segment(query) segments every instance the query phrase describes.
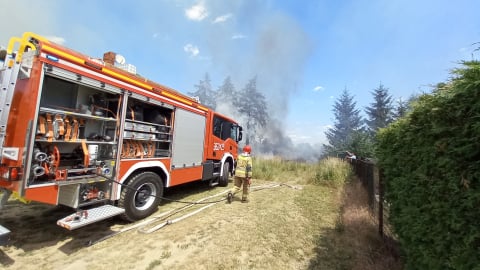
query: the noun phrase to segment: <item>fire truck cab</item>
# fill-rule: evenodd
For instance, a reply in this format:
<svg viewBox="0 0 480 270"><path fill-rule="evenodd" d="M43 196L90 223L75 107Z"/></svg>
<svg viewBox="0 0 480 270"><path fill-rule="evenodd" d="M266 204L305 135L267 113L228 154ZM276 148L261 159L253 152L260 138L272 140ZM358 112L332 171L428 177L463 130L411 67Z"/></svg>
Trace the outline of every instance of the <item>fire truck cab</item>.
<svg viewBox="0 0 480 270"><path fill-rule="evenodd" d="M112 52L106 53L102 59L92 58L59 45L33 33L25 33L21 38L12 37L7 48L0 55L0 210L4 207L12 194L24 200L71 207L75 213L57 221L58 225L71 230L120 214L129 221L141 220L155 212L166 188L193 181L209 181L211 185L228 186L228 176L233 172L238 150L238 143L242 138L242 129L237 122L201 104L196 100L167 87L151 81L136 74L136 67L126 63L122 57ZM0 243L8 237L10 231L0 225Z"/></svg>

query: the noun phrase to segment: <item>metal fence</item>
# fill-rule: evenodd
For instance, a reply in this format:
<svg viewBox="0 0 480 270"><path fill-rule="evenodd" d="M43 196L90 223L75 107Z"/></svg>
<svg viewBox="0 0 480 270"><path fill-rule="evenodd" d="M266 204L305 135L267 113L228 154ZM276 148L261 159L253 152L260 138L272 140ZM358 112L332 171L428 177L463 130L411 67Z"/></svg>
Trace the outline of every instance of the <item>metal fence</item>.
<svg viewBox="0 0 480 270"><path fill-rule="evenodd" d="M360 180L368 195L368 202L370 210L378 225L378 232L385 245L385 248L389 250L393 256L400 259L400 247L396 237L388 222L389 212L389 206L384 197L385 191L385 182L386 180L381 169L373 162L366 160L354 160L352 163L355 173Z"/></svg>
<svg viewBox="0 0 480 270"><path fill-rule="evenodd" d="M383 239L387 234L391 237L391 231L386 220L388 220L388 205L385 204L384 195L385 188L384 181L385 180L382 171L373 162L365 160L353 160L352 163L355 173L360 180L368 195L368 202L370 210L377 221L379 234Z"/></svg>

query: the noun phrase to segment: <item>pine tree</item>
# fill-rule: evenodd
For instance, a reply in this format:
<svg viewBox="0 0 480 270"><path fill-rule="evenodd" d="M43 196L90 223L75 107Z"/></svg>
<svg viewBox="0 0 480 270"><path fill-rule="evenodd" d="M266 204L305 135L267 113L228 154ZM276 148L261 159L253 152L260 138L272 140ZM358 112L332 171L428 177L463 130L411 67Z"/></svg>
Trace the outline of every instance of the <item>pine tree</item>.
<svg viewBox="0 0 480 270"><path fill-rule="evenodd" d="M398 100L394 109L394 113L393 114L395 118L395 120L406 116L407 113L412 110L414 105L417 101L421 95L422 94L412 94L406 101L401 98ZM433 92L437 91L437 87L436 89L433 89ZM424 95L428 93L423 93L423 95Z"/></svg>
<svg viewBox="0 0 480 270"><path fill-rule="evenodd" d="M189 92L188 94L199 99L200 103L213 109L215 109L216 108L215 91L212 90L211 82L210 77L208 73L206 73L205 76L204 80L200 80L199 84L195 85L195 87L197 90L193 92Z"/></svg>
<svg viewBox="0 0 480 270"><path fill-rule="evenodd" d="M360 110L356 108L356 102L345 87L340 97L336 101L333 108L335 119L334 125L325 133L329 143L329 145L324 145L326 154L335 156L346 151L355 151L358 149L352 149L352 144L358 133L362 131L362 119L360 115Z"/></svg>
<svg viewBox="0 0 480 270"><path fill-rule="evenodd" d="M234 107L238 107L238 94L231 80L230 76L229 76L227 77L226 77L222 85L218 88L217 92L216 103L217 105L221 104L225 104L230 105Z"/></svg>
<svg viewBox="0 0 480 270"><path fill-rule="evenodd" d="M404 100L401 98L399 98L396 102L395 110L393 114L394 118L397 119L401 118L405 116L409 108L409 106L408 101Z"/></svg>
<svg viewBox="0 0 480 270"><path fill-rule="evenodd" d="M258 78L254 77L254 78L250 80L244 88L240 91L237 102L238 108L238 112L245 118L246 128L246 143L250 144L253 138L253 134L261 127L265 127L267 123L268 118L267 105L266 100L264 95L257 90L256 82Z"/></svg>
<svg viewBox="0 0 480 270"><path fill-rule="evenodd" d="M393 111L392 98L388 91L388 88L385 88L381 83L378 88L374 89L372 93L374 98L374 102L370 104L370 107L366 107L365 111L368 118L366 122L369 131L371 135L375 134L378 130L378 129L383 128L393 121Z"/></svg>

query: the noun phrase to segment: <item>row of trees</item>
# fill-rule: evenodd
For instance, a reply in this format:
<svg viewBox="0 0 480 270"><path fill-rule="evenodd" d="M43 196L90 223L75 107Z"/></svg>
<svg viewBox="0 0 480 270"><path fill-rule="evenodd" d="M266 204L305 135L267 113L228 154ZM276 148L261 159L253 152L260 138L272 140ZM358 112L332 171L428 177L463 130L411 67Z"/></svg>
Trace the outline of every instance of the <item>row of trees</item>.
<svg viewBox="0 0 480 270"><path fill-rule="evenodd" d="M369 106L365 108L366 120L362 117L353 96L345 88L342 94L336 101L333 108L335 119L334 125L325 133L329 144L324 146L324 156L338 156L345 153L345 151L352 151L361 157L374 157L375 136L380 129L386 127L397 119L402 118L412 109L412 103L422 96L413 95L406 100L400 99L395 101L389 93L389 89L380 84L377 88L372 91L373 101ZM446 83L440 83L431 87L433 89L440 89L444 87ZM480 51L480 46L472 51L475 52ZM471 45L479 45L480 41Z"/></svg>
<svg viewBox="0 0 480 270"><path fill-rule="evenodd" d="M337 156L341 155L347 151L352 151L362 157L372 157L374 149L374 136L379 129L387 126L395 120L405 115L414 96L407 100L398 99L395 103L388 89L381 83L377 88L372 91L373 98L373 102L368 106L364 110L366 118L361 117L361 110L357 108L354 98L347 89L344 89L340 97L335 101L333 109L335 119L333 127L326 132L326 136L329 144L324 146L324 155L329 156Z"/></svg>
<svg viewBox="0 0 480 270"><path fill-rule="evenodd" d="M271 110L268 105L267 99L258 88L256 76L249 80L242 89L237 89L234 85L230 77L226 77L221 85L215 90L212 86L209 74L207 72L203 78L198 84L194 85L195 90L186 94L197 98L202 104L212 108L221 113L238 121L243 128L244 139L241 144L251 144L256 154L279 156L285 159L307 161L315 162L321 157L321 145L317 145L313 146L306 143L295 145L292 141L285 133L284 125L281 120L277 119L275 115L271 115Z"/></svg>
<svg viewBox="0 0 480 270"><path fill-rule="evenodd" d="M239 120L245 129L246 144L252 143L254 135L260 128L264 128L267 124L269 117L267 106L266 98L257 88L257 78L256 76L249 80L247 84L242 89L237 90L232 82L231 78L228 76L218 88L216 91L212 88L210 76L206 72L204 79L194 86L196 90L187 94L199 99L200 103L229 116Z"/></svg>
<svg viewBox="0 0 480 270"><path fill-rule="evenodd" d="M379 129L385 127L395 120L405 115L413 98L406 100L399 99L395 101L385 86L381 84L372 91L373 101L364 111L367 117L363 119L361 112L349 91L345 88L341 95L335 102L333 109L335 120L333 127L325 133L329 144L323 146L323 156L338 156L344 154L347 150L353 152L362 157L372 157L374 153L374 136ZM195 90L187 94L197 98L203 104L210 107L239 121L245 130L244 134L246 144L253 144L258 149L273 154L284 155L275 151L277 145L282 145L282 148L294 148L293 144L279 131L274 132L279 139L269 138L268 129L275 129L274 121L269 117L268 106L265 96L257 89L257 76L249 80L243 88L238 89L234 86L231 77L226 77L221 85L215 91L212 85L210 77L207 72L204 77L198 84L194 85ZM308 150L302 152L312 152L311 145ZM321 153L313 155L319 158ZM321 148L314 151L320 152ZM287 158L299 158L288 156Z"/></svg>

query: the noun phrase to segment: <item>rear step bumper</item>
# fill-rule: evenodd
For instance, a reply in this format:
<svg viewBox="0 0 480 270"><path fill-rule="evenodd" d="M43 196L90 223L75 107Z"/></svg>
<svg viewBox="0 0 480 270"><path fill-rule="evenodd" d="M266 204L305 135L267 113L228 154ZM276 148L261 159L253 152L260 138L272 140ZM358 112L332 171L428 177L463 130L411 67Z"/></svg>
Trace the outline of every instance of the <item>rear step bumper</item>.
<svg viewBox="0 0 480 270"><path fill-rule="evenodd" d="M6 245L8 243L10 236L10 230L0 225L0 246Z"/></svg>
<svg viewBox="0 0 480 270"><path fill-rule="evenodd" d="M57 225L58 225L69 230L73 230L108 218L122 214L126 211L122 208L117 207L110 205L105 205L87 210L81 210L76 213L70 215L57 221Z"/></svg>

